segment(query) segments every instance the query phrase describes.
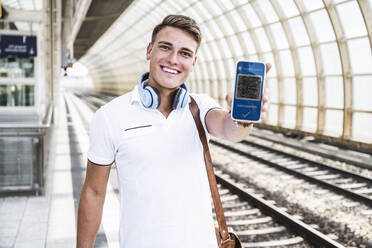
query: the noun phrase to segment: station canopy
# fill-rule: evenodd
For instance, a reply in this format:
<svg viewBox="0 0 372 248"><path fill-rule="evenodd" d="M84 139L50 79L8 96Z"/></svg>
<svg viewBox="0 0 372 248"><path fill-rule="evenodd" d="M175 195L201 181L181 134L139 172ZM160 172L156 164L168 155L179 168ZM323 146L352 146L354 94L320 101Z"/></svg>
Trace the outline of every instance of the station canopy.
<svg viewBox="0 0 372 248"><path fill-rule="evenodd" d="M236 63L240 60L263 61L272 63L273 67L268 75L267 86L270 90L271 106L265 124L286 129L296 129L307 133L339 138L345 140L356 140L372 144L372 99L369 94L372 90L372 65L371 44L372 20L371 1L341 0L328 1L316 0L309 1L297 0L261 0L257 1L237 0L161 0L137 0L132 3L98 41L80 60L89 70L99 91L121 93L129 91L138 80L139 75L148 69L148 63L145 59L146 47L150 41L152 29L168 14L178 13L193 17L201 26L203 34L203 41L198 53L197 64L188 82L191 91L210 94L223 105L225 94L233 89Z"/></svg>
<svg viewBox="0 0 372 248"><path fill-rule="evenodd" d="M1 2L4 7L6 12L6 10L10 11L14 10L18 10L29 11L30 13L34 12L34 15L42 15L43 4L43 0L1 0ZM39 29L40 27L39 23L31 22L17 21L13 23L18 31L32 33ZM3 15L6 14L6 13L3 13Z"/></svg>

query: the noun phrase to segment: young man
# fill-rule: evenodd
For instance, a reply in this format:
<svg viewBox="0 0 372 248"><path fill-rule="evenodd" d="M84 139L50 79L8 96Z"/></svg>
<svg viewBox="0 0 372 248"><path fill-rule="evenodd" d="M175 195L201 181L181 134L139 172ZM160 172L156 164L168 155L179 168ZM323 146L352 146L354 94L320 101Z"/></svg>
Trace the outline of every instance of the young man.
<svg viewBox="0 0 372 248"><path fill-rule="evenodd" d="M196 53L201 41L201 31L193 19L180 15L170 15L165 18L162 23L156 26L146 52L146 59L150 61L150 71L141 76L137 87L131 92L115 99L98 110L92 119L90 133L90 145L86 177L79 204L77 246L80 248L93 246L96 234L100 224L108 179L111 165L115 161L117 168L120 196L120 248L215 248L217 244L213 222L209 186L205 168L202 145L189 106L189 97L185 83L196 62L197 58ZM207 133L234 141L239 141L248 136L252 128L252 124L245 127L236 124L230 117L228 112L220 108L216 102L207 95L191 94L200 108L200 116ZM268 97L264 96L263 112L267 111Z"/></svg>

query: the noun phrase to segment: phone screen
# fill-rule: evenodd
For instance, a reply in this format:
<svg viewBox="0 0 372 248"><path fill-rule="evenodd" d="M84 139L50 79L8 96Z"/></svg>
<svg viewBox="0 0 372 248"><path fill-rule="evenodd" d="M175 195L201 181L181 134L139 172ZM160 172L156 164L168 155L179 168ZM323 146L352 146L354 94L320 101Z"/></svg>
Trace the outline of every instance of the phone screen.
<svg viewBox="0 0 372 248"><path fill-rule="evenodd" d="M261 85L262 77L258 75L240 74L238 77L237 83L236 98L242 99L255 100L260 100L261 90Z"/></svg>

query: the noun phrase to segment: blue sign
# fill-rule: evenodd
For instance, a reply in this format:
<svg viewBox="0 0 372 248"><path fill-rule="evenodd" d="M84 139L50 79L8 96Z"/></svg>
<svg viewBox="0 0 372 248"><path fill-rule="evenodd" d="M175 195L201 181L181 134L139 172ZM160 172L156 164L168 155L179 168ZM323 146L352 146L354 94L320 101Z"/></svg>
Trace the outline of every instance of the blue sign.
<svg viewBox="0 0 372 248"><path fill-rule="evenodd" d="M10 55L24 57L32 57L37 56L37 40L36 36L20 35L10 35L0 34L0 56L2 57Z"/></svg>

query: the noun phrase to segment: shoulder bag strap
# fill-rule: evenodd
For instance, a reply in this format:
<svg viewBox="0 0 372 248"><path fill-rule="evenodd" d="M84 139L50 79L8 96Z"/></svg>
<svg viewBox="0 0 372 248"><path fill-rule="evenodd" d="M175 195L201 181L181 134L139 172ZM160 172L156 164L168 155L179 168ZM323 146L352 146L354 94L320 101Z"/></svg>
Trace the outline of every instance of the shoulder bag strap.
<svg viewBox="0 0 372 248"><path fill-rule="evenodd" d="M213 200L215 210L220 234L222 240L225 241L229 239L229 235L223 210L217 185L211 158L205 132L200 119L200 111L194 99L190 95L191 101L189 106L197 127L200 139L203 145L204 158L209 182L211 193Z"/></svg>

